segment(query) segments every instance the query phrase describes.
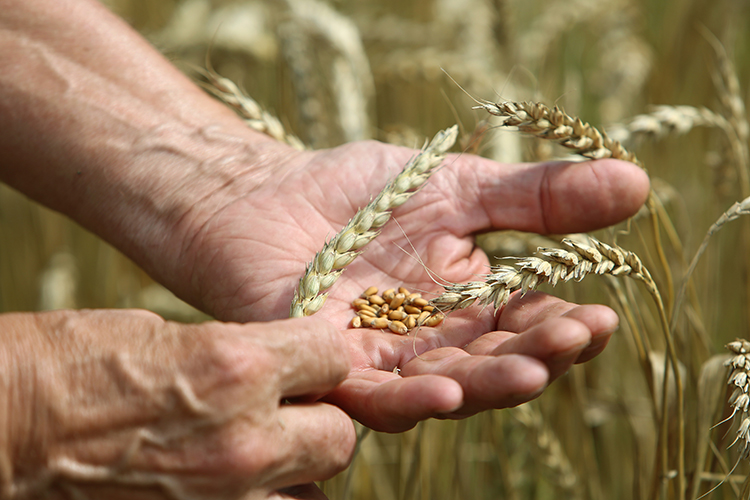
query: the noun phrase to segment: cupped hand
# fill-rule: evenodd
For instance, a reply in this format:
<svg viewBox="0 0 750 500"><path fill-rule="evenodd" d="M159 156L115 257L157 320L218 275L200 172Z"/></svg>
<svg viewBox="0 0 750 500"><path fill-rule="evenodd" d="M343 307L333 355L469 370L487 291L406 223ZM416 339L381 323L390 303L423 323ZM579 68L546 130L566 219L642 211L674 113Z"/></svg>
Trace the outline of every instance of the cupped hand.
<svg viewBox="0 0 750 500"><path fill-rule="evenodd" d="M319 315L344 330L352 317L350 302L369 286L384 288L403 286L426 295L441 292L430 275L452 282L468 282L487 272L489 263L484 253L474 245L474 234L493 229L513 229L543 233L583 232L611 225L633 214L647 198L648 178L637 166L615 160L508 165L469 155L450 155L422 190L392 213L398 224L389 222L382 232L346 270L333 288ZM411 337L399 337L387 331L358 329L346 331L354 366L348 380L328 398L362 422L376 429L395 431L411 427L420 419L437 416L455 419L485 409L516 405L537 395L574 362L588 360L602 350L618 321L614 312L602 306L578 306L532 292L524 297L515 296L500 314L475 309L453 314L437 329L420 329L415 346ZM275 161L276 167L254 172L247 180L246 194L225 204L223 209L204 220L182 252L193 279L185 297L221 319L251 322L288 316L293 291L313 255L402 168L415 151L374 142L362 142L324 151L300 153L285 152Z"/></svg>
<svg viewBox="0 0 750 500"><path fill-rule="evenodd" d="M3 498L212 499L261 498L323 498L310 482L328 479L348 466L354 450L355 434L351 419L339 409L327 403L284 403L285 400L315 399L315 395L332 390L351 368L343 335L327 321L308 318L247 325L212 323L189 325L173 324L145 311L99 310L95 311L0 315L3 341L0 345L0 423L5 436L0 442L0 485Z"/></svg>

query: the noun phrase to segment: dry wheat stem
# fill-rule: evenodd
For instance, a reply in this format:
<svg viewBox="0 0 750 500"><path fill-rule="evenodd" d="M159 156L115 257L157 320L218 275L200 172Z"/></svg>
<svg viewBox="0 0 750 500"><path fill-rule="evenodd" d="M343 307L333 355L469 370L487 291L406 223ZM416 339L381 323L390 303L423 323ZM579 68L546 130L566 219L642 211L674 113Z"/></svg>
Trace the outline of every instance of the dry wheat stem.
<svg viewBox="0 0 750 500"><path fill-rule="evenodd" d="M740 182L741 194L743 198L750 196L750 152L748 148L748 140L750 136L750 126L736 70L724 47L717 37L706 28L700 27L702 34L712 47L716 56L717 70L711 74L720 101L728 113L728 121L732 132L728 134L735 160Z"/></svg>
<svg viewBox="0 0 750 500"><path fill-rule="evenodd" d="M221 101L235 110L248 126L253 129L291 146L298 150L305 150L306 148L302 141L295 136L286 132L279 119L264 110L256 101L246 94L231 80L216 73L210 67L206 70L200 70L209 82L200 82L202 87Z"/></svg>
<svg viewBox="0 0 750 500"><path fill-rule="evenodd" d="M716 233L727 223L736 220L744 215L750 215L750 196L739 202L735 202L726 212L722 214L719 218L708 230L699 248L693 258L683 278L681 287L676 298L675 305L671 320L671 329L674 330L679 311L685 294L687 285L695 269L700 258L704 253L712 236Z"/></svg>
<svg viewBox="0 0 750 500"><path fill-rule="evenodd" d="M309 316L318 311L323 305L327 296L325 292L333 285L343 271L361 252L362 248L375 238L391 216L391 211L406 202L428 179L442 162L448 149L455 143L458 133L458 127L454 126L436 134L432 141L407 163L403 170L367 205L358 211L339 233L326 243L309 264L295 291L290 313L292 317Z"/></svg>

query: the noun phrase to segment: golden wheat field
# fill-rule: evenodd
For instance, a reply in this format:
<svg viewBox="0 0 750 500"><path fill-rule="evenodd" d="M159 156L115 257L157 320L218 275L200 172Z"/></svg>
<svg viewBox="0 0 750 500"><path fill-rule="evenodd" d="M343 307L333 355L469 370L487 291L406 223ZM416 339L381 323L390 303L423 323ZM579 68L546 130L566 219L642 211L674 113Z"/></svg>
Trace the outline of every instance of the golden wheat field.
<svg viewBox="0 0 750 500"><path fill-rule="evenodd" d="M369 138L419 148L438 131L458 123L460 136L454 149L509 162L569 159L572 152L532 132L544 126L532 117L516 128L479 108L467 94L494 102L536 102L559 108L607 133L637 155L652 179L652 194L646 206L629 222L597 232L595 238L637 254L649 279L630 261L620 277L617 272L539 289L581 303L607 303L620 314L621 327L603 354L556 381L540 399L513 409L488 412L460 421L428 421L398 436L363 430L358 454L349 469L321 486L331 499L529 499L653 499L750 498L747 376L750 366L743 344L724 345L750 335L750 216L750 131L745 104L750 94L750 1L734 0L109 0L104 3L134 26L181 69L204 83L207 57L216 73L236 83L260 106L249 124L296 136L307 147L324 148ZM2 312L62 308L142 307L179 321L200 321L208 317L178 300L114 249L61 216L31 202L5 186L0 186L0 307ZM478 244L492 256L530 257L538 247L561 247L562 235L539 236L513 232L477 235Z"/></svg>

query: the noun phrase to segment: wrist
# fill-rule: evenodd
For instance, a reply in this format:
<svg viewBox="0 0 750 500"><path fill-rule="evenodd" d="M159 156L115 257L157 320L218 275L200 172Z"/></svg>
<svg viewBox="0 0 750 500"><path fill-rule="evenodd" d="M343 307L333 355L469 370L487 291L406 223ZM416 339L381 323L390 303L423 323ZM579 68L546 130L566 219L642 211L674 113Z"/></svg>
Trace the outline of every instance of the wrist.
<svg viewBox="0 0 750 500"><path fill-rule="evenodd" d="M194 251L200 244L200 233L211 223L211 219L228 206L250 193L266 180L280 164L284 164L299 153L294 149L248 130L235 130L228 134L217 128L210 128L171 138L171 162L156 157L152 162L146 162L143 168L158 175L150 173L142 179L132 184L132 191L124 196L121 204L106 217L97 221L96 233L110 242L138 264L155 279L166 286L183 299L200 308L201 303L193 281Z"/></svg>

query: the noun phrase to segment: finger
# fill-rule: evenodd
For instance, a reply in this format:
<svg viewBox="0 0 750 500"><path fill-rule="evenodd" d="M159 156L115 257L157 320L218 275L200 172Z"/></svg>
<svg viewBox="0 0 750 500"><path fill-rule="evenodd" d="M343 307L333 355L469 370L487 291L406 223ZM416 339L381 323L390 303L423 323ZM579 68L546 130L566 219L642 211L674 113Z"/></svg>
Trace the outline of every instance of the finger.
<svg viewBox="0 0 750 500"><path fill-rule="evenodd" d="M617 314L609 307L597 304L581 305L565 301L557 297L541 292L531 291L522 296L519 292L514 294L509 302L502 310L497 322L497 329L511 332L520 333L548 319L568 315L572 315L583 322L594 332L607 331L612 331L617 328L619 321Z"/></svg>
<svg viewBox="0 0 750 500"><path fill-rule="evenodd" d="M123 477L134 474L152 478L151 483L172 482L194 495L219 498L238 497L240 492L262 489L272 491L304 483L329 479L346 468L351 461L356 443L356 435L351 419L340 409L325 403L283 405L275 412L258 415L256 411L249 411L220 426L188 427L182 430L185 436L175 435L175 426L159 434L148 432L129 443L128 469L123 470Z"/></svg>
<svg viewBox="0 0 750 500"><path fill-rule="evenodd" d="M259 377L271 378L278 377L277 381L282 398L329 392L345 378L350 368L349 349L340 331L327 321L311 318L302 318L277 321L266 323L237 326L253 336L244 336L245 342L237 341L227 348L234 349L238 362L247 364L247 376L254 378ZM268 352L268 360L258 360L258 340Z"/></svg>
<svg viewBox="0 0 750 500"><path fill-rule="evenodd" d="M420 421L454 411L463 404L463 393L459 383L446 377L428 375L403 378L394 373L377 370L370 370L365 372L355 372L333 392L325 397L325 400L342 408L350 415L367 427L380 432L402 432L413 427Z"/></svg>
<svg viewBox="0 0 750 500"><path fill-rule="evenodd" d="M581 363L589 360L602 352L606 346L613 332L618 328L619 318L615 312L607 306L595 304L587 305L579 305L567 302L547 294L536 292L531 292L522 297L517 293L503 310L498 322L498 329L514 332L522 332L535 325L554 317L565 317L578 320L589 329L591 337L589 345L582 351L575 363ZM486 344L492 341L485 337L482 342Z"/></svg>
<svg viewBox="0 0 750 500"><path fill-rule="evenodd" d="M579 162L555 162L511 165L498 163L470 155L465 155L456 159L456 168L441 176L435 176L435 184L445 183L444 189L450 188L454 194L453 200L461 205L451 211L454 215L450 223L459 234L468 234L493 228L514 229L544 234L584 232L614 224L634 214L646 200L649 188L648 177L642 169L631 163L611 159Z"/></svg>
<svg viewBox="0 0 750 500"><path fill-rule="evenodd" d="M460 409L445 413L443 417L463 417L488 409L514 406L534 398L540 394L549 381L549 374L545 365L533 357L511 354L499 356L487 356L471 355L462 349L454 348L442 348L425 353L419 358L415 358L406 365L402 372L407 375L428 374L438 374L452 379L459 383L464 394L464 404Z"/></svg>
<svg viewBox="0 0 750 500"><path fill-rule="evenodd" d="M500 356L510 354L519 354L535 358L545 363L549 371L551 381L566 372L592 342L591 332L585 324L578 320L566 317L557 317L548 319L532 327L520 334L513 334L506 332L500 332L487 334L481 339L467 346L466 351L475 355L482 354ZM492 348L493 341L497 345Z"/></svg>
<svg viewBox="0 0 750 500"><path fill-rule="evenodd" d="M565 317L577 320L586 325L591 333L591 342L577 358L575 363L582 363L594 358L602 352L606 347L612 335L619 327L619 318L616 312L608 307L600 305L584 305L576 307L565 313Z"/></svg>
<svg viewBox="0 0 750 500"><path fill-rule="evenodd" d="M356 443L356 434L351 418L340 409L327 403L315 403L307 405L282 405L278 413L279 425L278 431L270 443L276 450L274 459L268 463L268 480L264 483L273 489L284 488L300 484L329 479L345 469L351 463ZM247 460L252 460L259 451L255 439L250 439L247 443Z"/></svg>
<svg viewBox="0 0 750 500"><path fill-rule="evenodd" d="M280 490L269 495L268 500L327 500L327 498L323 492L314 484L302 484ZM254 497L249 497L245 500L255 500Z"/></svg>

